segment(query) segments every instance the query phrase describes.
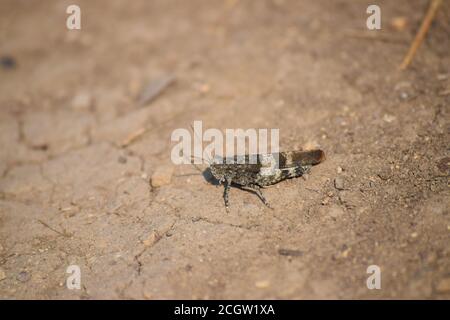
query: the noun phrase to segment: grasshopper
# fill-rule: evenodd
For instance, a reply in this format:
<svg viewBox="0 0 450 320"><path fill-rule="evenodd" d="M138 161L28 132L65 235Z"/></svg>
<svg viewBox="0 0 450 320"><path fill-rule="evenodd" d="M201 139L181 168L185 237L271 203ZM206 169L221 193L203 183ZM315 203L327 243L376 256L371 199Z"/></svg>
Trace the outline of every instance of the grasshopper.
<svg viewBox="0 0 450 320"><path fill-rule="evenodd" d="M312 166L320 163L325 160L325 153L319 149L307 151L293 151L265 154L238 156L231 158L216 158L209 164L209 169L213 177L219 181L219 183L224 185L224 193L223 195L226 211L229 207L229 191L232 185L254 192L267 207L271 208L261 191L261 188L272 185L284 180L301 176L308 172ZM252 156L257 161L250 162Z"/></svg>

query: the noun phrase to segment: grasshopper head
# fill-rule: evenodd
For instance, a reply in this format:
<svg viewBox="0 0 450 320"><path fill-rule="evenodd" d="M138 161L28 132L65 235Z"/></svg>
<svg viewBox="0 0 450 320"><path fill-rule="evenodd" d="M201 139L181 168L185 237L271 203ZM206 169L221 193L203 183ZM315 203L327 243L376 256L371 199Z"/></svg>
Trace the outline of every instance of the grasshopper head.
<svg viewBox="0 0 450 320"><path fill-rule="evenodd" d="M209 169L210 169L212 176L222 184L225 180L226 172L226 166L219 162L213 161L210 165Z"/></svg>

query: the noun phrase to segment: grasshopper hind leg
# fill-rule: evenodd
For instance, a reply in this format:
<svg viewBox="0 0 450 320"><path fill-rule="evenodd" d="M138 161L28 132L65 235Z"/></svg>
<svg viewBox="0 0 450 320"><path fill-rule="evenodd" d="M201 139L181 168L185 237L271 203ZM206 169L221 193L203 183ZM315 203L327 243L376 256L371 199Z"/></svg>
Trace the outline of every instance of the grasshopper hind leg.
<svg viewBox="0 0 450 320"><path fill-rule="evenodd" d="M312 166L310 165L302 165L304 166L290 167L292 168L282 169L282 180L286 179L299 177L309 172Z"/></svg>
<svg viewBox="0 0 450 320"><path fill-rule="evenodd" d="M245 187L255 193L268 208L272 209L272 208L262 193L261 190L260 186L256 184L251 184Z"/></svg>

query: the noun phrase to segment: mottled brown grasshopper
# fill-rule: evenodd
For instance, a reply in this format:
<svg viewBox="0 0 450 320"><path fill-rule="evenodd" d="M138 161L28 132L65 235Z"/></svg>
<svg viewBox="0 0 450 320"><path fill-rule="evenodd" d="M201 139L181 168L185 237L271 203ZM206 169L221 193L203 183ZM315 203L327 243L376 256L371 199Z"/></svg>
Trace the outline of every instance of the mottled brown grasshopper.
<svg viewBox="0 0 450 320"><path fill-rule="evenodd" d="M325 160L325 155L323 151L319 149L305 151L292 151L232 156L224 158L217 156L212 160L205 154L209 167L205 173L209 172L217 181L225 186L223 197L227 211L229 206L229 201L228 197L231 186L237 186L240 188L249 190L257 194L264 204L270 208L270 206L262 193L260 189L290 178L300 177L309 171L312 166L320 163ZM196 134L195 128L191 125L192 131ZM194 157L190 157L202 160L200 157ZM197 136L198 140L201 141L201 137Z"/></svg>
<svg viewBox="0 0 450 320"><path fill-rule="evenodd" d="M308 172L312 166L320 163L325 160L325 153L321 150L317 149L308 151L294 151L266 154L236 156L233 158L215 158L210 164L209 169L213 177L218 180L220 184L224 184L224 196L225 206L228 211L229 203L228 195L231 186L234 185L252 191L257 194L264 204L270 208L270 206L259 188L272 185L284 180L291 178L299 177ZM257 161L249 161L252 158Z"/></svg>

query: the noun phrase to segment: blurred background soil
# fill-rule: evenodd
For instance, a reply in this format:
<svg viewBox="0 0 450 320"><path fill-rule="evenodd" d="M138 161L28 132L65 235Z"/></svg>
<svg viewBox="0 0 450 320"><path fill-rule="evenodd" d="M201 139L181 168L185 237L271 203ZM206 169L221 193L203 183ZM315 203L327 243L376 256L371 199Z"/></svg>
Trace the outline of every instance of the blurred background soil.
<svg viewBox="0 0 450 320"><path fill-rule="evenodd" d="M30 1L0 0L0 298L77 299L118 298L149 299L178 298L220 299L381 298L450 298L450 146L450 3L445 0L411 66L405 71L397 70L426 12L428 0L377 1L382 13L382 31L366 30L367 8L374 1L296 1L292 0L230 1L75 1L81 7L81 30L66 30L66 9L73 1ZM192 165L173 166L170 159L172 130L189 127L194 120L202 120L204 128L279 128L281 150L319 147L326 151L327 161L313 168L308 178L289 179L263 191L274 210L267 209L255 195L232 188L230 212L225 211L222 196L223 188L212 186ZM68 265L80 265L82 290L68 290L65 284ZM382 273L382 290L367 290L368 265L379 265ZM168 79L174 79L156 98L140 104L141 93Z"/></svg>

